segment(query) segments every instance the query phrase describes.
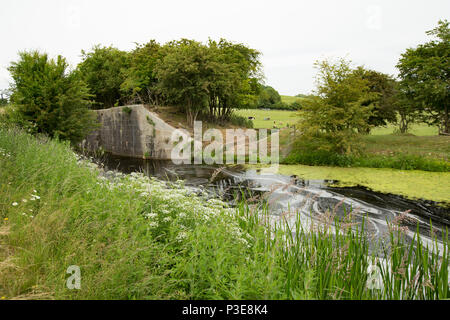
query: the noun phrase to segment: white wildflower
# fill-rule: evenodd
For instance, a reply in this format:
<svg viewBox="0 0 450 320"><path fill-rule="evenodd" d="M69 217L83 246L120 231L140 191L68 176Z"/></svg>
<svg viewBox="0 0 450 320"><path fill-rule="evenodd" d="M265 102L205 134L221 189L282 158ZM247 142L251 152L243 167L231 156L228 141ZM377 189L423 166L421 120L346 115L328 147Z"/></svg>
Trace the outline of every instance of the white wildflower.
<svg viewBox="0 0 450 320"><path fill-rule="evenodd" d="M176 238L176 240L181 241L185 239L186 239L187 235L187 233L185 232L179 232Z"/></svg>
<svg viewBox="0 0 450 320"><path fill-rule="evenodd" d="M155 221L153 221L149 223L149 225L151 228L155 228L158 227L158 223Z"/></svg>

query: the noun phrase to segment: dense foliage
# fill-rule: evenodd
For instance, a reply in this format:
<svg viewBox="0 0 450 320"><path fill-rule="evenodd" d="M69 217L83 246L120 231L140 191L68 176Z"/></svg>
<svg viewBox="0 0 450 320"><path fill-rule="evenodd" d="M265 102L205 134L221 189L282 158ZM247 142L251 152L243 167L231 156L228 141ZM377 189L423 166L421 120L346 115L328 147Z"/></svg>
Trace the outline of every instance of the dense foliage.
<svg viewBox="0 0 450 320"><path fill-rule="evenodd" d="M280 94L273 87L267 86L262 86L260 92L258 99L257 106L259 108L270 108L275 105L277 104L281 104L282 102Z"/></svg>
<svg viewBox="0 0 450 320"><path fill-rule="evenodd" d="M396 81L391 76L372 70L368 70L362 67L358 67L354 72L358 76L367 81L369 92L374 93L373 98L365 102L365 105L373 104L372 113L368 119L368 124L371 126L366 129L370 130L370 127L385 126L389 123L395 123L397 119L396 111L394 106Z"/></svg>
<svg viewBox="0 0 450 320"><path fill-rule="evenodd" d="M20 123L32 131L45 133L53 137L57 136L64 140L69 140L74 143L78 142L94 127L95 117L89 107L90 103L89 98L88 88L82 80L78 72L68 72L66 60L59 55L56 60L50 58L45 54L34 51L29 52L20 52L18 61L12 63L9 69L14 82L11 88L11 102L14 107L10 117L14 117L16 122Z"/></svg>
<svg viewBox="0 0 450 320"><path fill-rule="evenodd" d="M223 39L216 41L210 40L205 44L192 40L182 39L161 45L154 40L144 44L138 44L132 52L128 53L111 47L107 48L96 46L90 53L82 52L83 60L78 67L90 89L98 106L103 107L111 107L119 103L142 103L152 105L170 104L179 106L186 114L188 123L192 124L200 114L211 121L230 121L233 108L245 108L254 106L258 98L261 76L259 52L242 44L235 44Z"/></svg>
<svg viewBox="0 0 450 320"><path fill-rule="evenodd" d="M341 154L347 154L358 150L359 142L359 132L367 131L370 127L369 121L373 108L373 100L378 96L370 91L369 82L361 77L351 69L350 62L342 59L334 63L326 60L315 63L318 70L316 96L307 100L300 112L301 118L299 125L303 135L301 139L304 143L303 148L311 150L321 150Z"/></svg>
<svg viewBox="0 0 450 320"><path fill-rule="evenodd" d="M102 47L98 45L92 48L92 51L88 52L82 51L82 62L77 66L83 79L88 86L96 103L93 107L97 108L110 108L125 101L121 93L121 86L125 79L125 72L128 68L128 53L112 47Z"/></svg>
<svg viewBox="0 0 450 320"><path fill-rule="evenodd" d="M137 44L135 49L129 54L129 67L126 71L126 80L121 84L122 93L130 103L140 103L154 105L158 105L164 101L161 93L158 87L158 82L154 71L157 64L164 56L162 46L154 40L152 40L145 44Z"/></svg>
<svg viewBox="0 0 450 320"><path fill-rule="evenodd" d="M8 104L8 101L6 91L4 91L0 90L0 106L3 106Z"/></svg>
<svg viewBox="0 0 450 320"><path fill-rule="evenodd" d="M416 47L408 49L403 54L397 66L399 71L401 89L410 106L409 111L419 111L423 120L432 125L438 125L442 133L450 134L450 33L449 22L445 20L439 22L438 26L434 29L427 32L428 35L436 37L436 39Z"/></svg>
<svg viewBox="0 0 450 320"><path fill-rule="evenodd" d="M263 109L280 110L300 110L301 106L300 102L297 100L285 102L280 95L277 90L270 86L262 85L261 83L258 93L258 97L256 102L254 105L255 108Z"/></svg>

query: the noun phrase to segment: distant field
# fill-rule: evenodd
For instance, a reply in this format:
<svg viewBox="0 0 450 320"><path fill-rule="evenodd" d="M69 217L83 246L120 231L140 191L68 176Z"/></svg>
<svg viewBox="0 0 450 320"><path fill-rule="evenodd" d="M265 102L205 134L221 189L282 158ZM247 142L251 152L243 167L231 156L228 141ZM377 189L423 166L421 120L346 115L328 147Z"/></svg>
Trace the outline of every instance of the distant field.
<svg viewBox="0 0 450 320"><path fill-rule="evenodd" d="M254 124L254 128L266 128L268 129L273 128L274 120L280 129L287 126L287 124L292 125L296 124L298 121L298 115L296 111L271 110L249 109L245 109L243 110L235 110L236 114L247 118L251 116L255 117ZM431 127L425 124L416 124L411 127L410 133L417 136L434 136L438 134L438 127ZM376 136L393 134L396 130L395 125L389 125L386 127L379 127L372 130L371 135L376 135ZM270 120L263 120L266 118L270 118Z"/></svg>
<svg viewBox="0 0 450 320"><path fill-rule="evenodd" d="M248 109L244 110L236 110L235 112L236 114L247 118L250 117L255 117L255 120L253 120L254 128L259 129L265 128L270 130L274 125L274 121L278 128L283 128L288 126L286 125L294 125L298 120L297 111L272 110ZM263 120L268 117L271 120Z"/></svg>
<svg viewBox="0 0 450 320"><path fill-rule="evenodd" d="M434 126L434 127L429 126L425 124L416 124L411 126L411 129L409 133L413 134L417 136L431 136L438 135L438 128ZM386 127L379 127L372 130L372 135L386 135L394 133L396 131L396 127L393 125L389 125Z"/></svg>

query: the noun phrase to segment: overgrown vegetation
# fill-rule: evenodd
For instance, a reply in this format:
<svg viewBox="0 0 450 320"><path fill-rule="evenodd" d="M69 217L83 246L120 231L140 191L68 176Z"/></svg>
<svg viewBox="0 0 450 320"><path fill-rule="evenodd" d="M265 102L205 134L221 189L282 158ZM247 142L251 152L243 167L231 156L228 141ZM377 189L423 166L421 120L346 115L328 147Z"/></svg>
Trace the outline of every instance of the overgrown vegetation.
<svg viewBox="0 0 450 320"><path fill-rule="evenodd" d="M191 126L200 114L212 121L225 122L230 120L233 108L247 107L254 104L257 98L261 75L259 57L261 53L242 44L236 44L223 39L216 41L211 40L206 44L192 40L182 39L161 45L153 39L146 44L137 44L136 49L131 52L124 52L112 47L106 48L95 46L90 53L83 52L83 60L78 67L94 95L97 105L111 107L120 102L136 102L154 105L175 105L184 111Z"/></svg>
<svg viewBox="0 0 450 320"><path fill-rule="evenodd" d="M401 219L392 222L384 251L385 260L369 254L368 241L361 229L352 230L351 211L340 221L333 217L333 212L325 213L323 222L306 229L297 218L297 224L288 225L283 218L270 225L263 203L259 215L249 203L242 203L236 208L228 208L219 200L207 200L195 195L178 182L170 185L138 174L126 175L104 173L85 160L78 160L67 144L40 136L36 138L16 129L1 127L0 132L0 226L0 295L7 299L14 298L42 299L46 298L67 299L354 299L444 299L449 297L448 276L448 233L444 238L443 246L440 250L436 243L428 247L417 238L409 245L402 235ZM81 290L68 290L65 285L66 270L69 265L79 265L82 273ZM337 232L333 232L332 221L337 223ZM376 271L378 278L373 276L371 269ZM379 279L373 285L371 279Z"/></svg>
<svg viewBox="0 0 450 320"><path fill-rule="evenodd" d="M94 102L91 106L96 109L110 108L120 104L126 103L126 97L122 94L121 87L122 83L126 80L127 75L126 73L129 68L129 54L125 52L112 47L103 47L97 45L92 48L92 51L88 52L82 50L82 61L77 67L84 81L88 86L93 97Z"/></svg>
<svg viewBox="0 0 450 320"><path fill-rule="evenodd" d="M376 97L375 93L371 92L367 80L357 74L352 70L349 62L342 59L334 63L326 60L315 63L318 70L316 96L308 100L300 111L299 128L302 132L301 141L304 147L310 151L329 152L335 154L349 154L361 151L361 132L367 132L370 128L369 119L373 114L373 101Z"/></svg>
<svg viewBox="0 0 450 320"><path fill-rule="evenodd" d="M13 62L9 68L13 81L10 100L13 107L8 109L7 117L12 122L17 123L34 133L42 133L75 143L79 142L95 127L96 119L94 113L89 109L90 97L86 84L82 81L79 72L69 72L66 60L60 56L56 59L50 59L47 54L33 51L29 52L20 52L18 62Z"/></svg>
<svg viewBox="0 0 450 320"><path fill-rule="evenodd" d="M364 152L360 154L339 154L324 150L311 151L312 148L308 146L304 140L298 139L293 143L292 150L282 161L282 163L289 164L298 164L328 166L351 167L386 168L390 168L404 170L419 170L435 172L450 172L450 137L442 136L417 136L410 134L384 134L382 135L364 135L360 141L364 147ZM290 146L282 145L282 149Z"/></svg>
<svg viewBox="0 0 450 320"><path fill-rule="evenodd" d="M395 154L385 156L372 154L356 156L354 155L344 155L322 151L311 152L305 151L300 151L302 147L297 147L295 151L291 152L286 158L282 160L282 163L287 164L303 164L308 165L350 167L386 168L390 168L404 170L419 170L435 172L450 172L450 162L442 160L431 159L415 155L400 154L394 155Z"/></svg>

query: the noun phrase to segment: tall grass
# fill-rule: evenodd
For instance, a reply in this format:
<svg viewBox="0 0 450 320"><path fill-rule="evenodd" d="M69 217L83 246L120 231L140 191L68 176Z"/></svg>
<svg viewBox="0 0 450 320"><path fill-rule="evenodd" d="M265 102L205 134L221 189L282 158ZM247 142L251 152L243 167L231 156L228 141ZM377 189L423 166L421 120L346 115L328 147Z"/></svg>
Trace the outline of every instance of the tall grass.
<svg viewBox="0 0 450 320"><path fill-rule="evenodd" d="M349 221L340 221L334 218L306 229L299 219L292 226L283 217L274 222L263 203L240 202L235 209L218 200L209 200L186 189L182 182L164 183L139 174L125 175L103 171L76 156L67 144L43 137L34 137L14 128L0 128L0 296L9 299L386 299L440 299L449 297L448 278L448 233L443 243L443 253L437 246L427 247L417 238L410 245L396 232L390 233L384 253L386 262L382 264L369 249L369 242L362 227L357 228ZM66 286L66 270L71 265L79 265L82 273L81 290L69 290ZM373 264L381 277L382 285L378 289L367 286L371 275L368 267Z"/></svg>

